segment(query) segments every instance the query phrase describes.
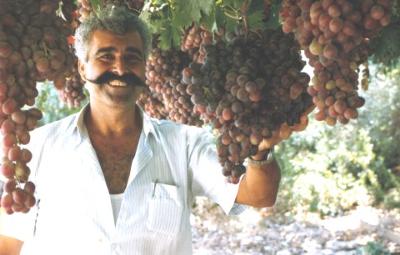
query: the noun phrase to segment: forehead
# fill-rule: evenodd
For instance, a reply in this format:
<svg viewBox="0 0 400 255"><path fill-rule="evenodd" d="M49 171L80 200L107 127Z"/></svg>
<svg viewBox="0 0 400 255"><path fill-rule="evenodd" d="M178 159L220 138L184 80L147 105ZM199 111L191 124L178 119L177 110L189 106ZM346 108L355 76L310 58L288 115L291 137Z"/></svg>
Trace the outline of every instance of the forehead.
<svg viewBox="0 0 400 255"><path fill-rule="evenodd" d="M93 33L89 42L89 53L96 53L99 49L106 48L115 48L116 51L123 51L129 48L135 48L142 53L144 52L143 45L143 41L139 33L135 31L131 31L126 33L122 35L113 33L109 31L101 30L97 30L93 32Z"/></svg>

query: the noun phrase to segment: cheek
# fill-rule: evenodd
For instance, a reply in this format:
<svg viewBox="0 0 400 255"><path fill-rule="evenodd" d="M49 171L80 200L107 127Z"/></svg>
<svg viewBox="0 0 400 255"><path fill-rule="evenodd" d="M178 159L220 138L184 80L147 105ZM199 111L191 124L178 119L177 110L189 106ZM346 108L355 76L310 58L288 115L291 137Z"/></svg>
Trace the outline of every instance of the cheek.
<svg viewBox="0 0 400 255"><path fill-rule="evenodd" d="M86 77L90 79L94 79L98 77L102 74L107 70L107 68L103 66L98 64L90 63L86 69Z"/></svg>
<svg viewBox="0 0 400 255"><path fill-rule="evenodd" d="M139 77L144 81L145 79L145 65L141 66L135 69L135 74Z"/></svg>

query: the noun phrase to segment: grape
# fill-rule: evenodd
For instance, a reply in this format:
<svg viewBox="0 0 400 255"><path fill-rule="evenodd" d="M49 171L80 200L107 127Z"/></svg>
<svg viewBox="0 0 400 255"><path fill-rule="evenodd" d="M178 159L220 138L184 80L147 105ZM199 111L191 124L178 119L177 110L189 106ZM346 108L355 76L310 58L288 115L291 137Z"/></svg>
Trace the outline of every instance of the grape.
<svg viewBox="0 0 400 255"><path fill-rule="evenodd" d="M210 112L200 112L202 118L206 121L210 121L220 134L217 144L219 159L223 167L223 174L230 177L230 181L237 182L240 175L244 172L242 163L246 157L257 154L259 144L267 138L271 146L290 136L292 129L303 130L307 124L307 119L300 120L312 103L311 97L307 95L306 88L310 78L299 71L305 65L301 60L298 50L293 38L288 37L277 31L266 31L262 35L250 32L247 36L237 34L229 36L231 43L219 42L215 45L205 47L207 53L204 62L200 68L202 75L203 85L196 88L194 104L199 107L208 109L210 105L215 105ZM270 138L274 130L279 132L275 132L276 137ZM281 66L276 73L271 71ZM272 82L267 85L267 80ZM281 132L282 137L278 137Z"/></svg>
<svg viewBox="0 0 400 255"><path fill-rule="evenodd" d="M358 117L357 108L362 106L364 100L358 96L358 87L359 65L366 62L369 54L368 43L380 30L390 22L390 12L392 1L369 0L365 1L351 1L347 0L335 1L327 0L317 1L301 0L303 1L284 0L280 15L283 21L283 29L285 33L293 33L300 45L314 70L314 76L312 84L306 91L313 97L313 101L319 110L314 117L321 121L325 120L330 125L335 125L338 121L343 124L347 124L350 120ZM354 96L360 100L360 104L354 104Z"/></svg>
<svg viewBox="0 0 400 255"><path fill-rule="evenodd" d="M31 182L27 182L24 186L24 191L25 191L29 194L34 194L35 190L35 186L34 183Z"/></svg>
<svg viewBox="0 0 400 255"><path fill-rule="evenodd" d="M63 84L56 86L60 100L66 103L69 108L79 108L82 102L86 97L83 90L84 82L81 78L79 73L77 69L77 62L75 64L67 75L62 77L62 81L57 81Z"/></svg>
<svg viewBox="0 0 400 255"><path fill-rule="evenodd" d="M7 182L5 184L4 188L5 192L10 193L17 187L17 184L15 180L11 179L12 180L7 180Z"/></svg>
<svg viewBox="0 0 400 255"><path fill-rule="evenodd" d="M3 138L3 146L9 148L10 148L17 143L17 140L15 135L13 134L5 134Z"/></svg>
<svg viewBox="0 0 400 255"><path fill-rule="evenodd" d="M11 134L14 133L14 132L16 128L15 122L14 122L10 119L6 119L2 122L1 126L1 130L3 135Z"/></svg>
<svg viewBox="0 0 400 255"><path fill-rule="evenodd" d="M16 111L17 109L17 103L14 99L10 98L9 98L3 103L2 108L2 112L5 114L9 115Z"/></svg>
<svg viewBox="0 0 400 255"><path fill-rule="evenodd" d="M78 5L79 21L81 22L87 18L92 10L92 8L89 0L79 0L77 1Z"/></svg>
<svg viewBox="0 0 400 255"><path fill-rule="evenodd" d="M27 194L26 199L25 197L24 205L26 208L30 208L34 206L36 202L36 200L34 196L30 194Z"/></svg>
<svg viewBox="0 0 400 255"><path fill-rule="evenodd" d="M26 194L22 189L18 188L16 188L12 193L12 197L13 199L16 203L21 205L24 204L24 203L26 199Z"/></svg>
<svg viewBox="0 0 400 255"><path fill-rule="evenodd" d="M10 194L6 194L5 196L1 198L1 204L0 202L1 207L5 208L9 208L13 205L14 201L12 195Z"/></svg>
<svg viewBox="0 0 400 255"><path fill-rule="evenodd" d="M21 149L17 146L15 146L11 148L10 149L8 152L8 159L12 161L16 161L20 160L21 153Z"/></svg>
<svg viewBox="0 0 400 255"><path fill-rule="evenodd" d="M144 0L106 0L101 2L102 7L104 7L111 4L117 6L124 6L134 11L138 14L140 13L144 5ZM74 21L74 23L78 22L82 22L91 14L92 10L92 8L90 0L79 0L77 1L78 9L77 13L78 19L78 21ZM67 2L68 4L68 1L64 1Z"/></svg>
<svg viewBox="0 0 400 255"><path fill-rule="evenodd" d="M44 0L17 0L1 2L2 18L0 22L0 120L3 143L4 158L1 167L2 174L8 179L6 183L6 196L2 200L2 205L7 213L20 212L27 212L34 204L35 198L26 199L26 192L21 189L21 185L29 180L30 170L26 164L32 159L32 154L26 149L20 147L21 144L27 144L30 139L29 131L34 129L42 115L38 109L25 109L25 105L32 106L38 93L36 86L36 81L53 80L61 75L72 66L74 57L68 45L67 37L72 35L72 29L65 21L56 15L60 3Z"/></svg>
<svg viewBox="0 0 400 255"><path fill-rule="evenodd" d="M4 177L11 179L15 174L15 165L11 162L3 162L3 164L1 166L1 171Z"/></svg>
<svg viewBox="0 0 400 255"><path fill-rule="evenodd" d="M27 163L31 161L30 160L32 159L32 154L29 150L25 149L21 149L20 154L20 158L21 162Z"/></svg>
<svg viewBox="0 0 400 255"><path fill-rule="evenodd" d="M198 113L193 111L194 109L193 101L196 101L201 96L193 94L201 81L196 77L197 73L188 66L189 62L189 57L184 53L176 50L162 51L159 47L152 50L146 65L146 82L149 87L149 92L145 93L139 100L139 105L141 105L150 116L161 118L167 118L175 122L198 126L200 126L204 123L200 120Z"/></svg>
<svg viewBox="0 0 400 255"><path fill-rule="evenodd" d="M201 27L194 25L185 31L184 35L182 39L181 47L181 51L188 53L193 61L199 63L204 63L205 58L207 53L205 47L213 44L214 39L213 38L213 34L207 30ZM219 39L221 38L216 38Z"/></svg>
<svg viewBox="0 0 400 255"><path fill-rule="evenodd" d="M26 116L24 112L19 110L14 112L11 115L11 117L12 121L16 123L17 124L24 124L26 120Z"/></svg>
<svg viewBox="0 0 400 255"><path fill-rule="evenodd" d="M155 97L153 96L151 92L147 90L143 93L142 94L138 100L138 104L142 107L143 110L151 116L158 119L166 119L167 113L166 113L164 108L164 104Z"/></svg>
<svg viewBox="0 0 400 255"><path fill-rule="evenodd" d="M227 34L224 41L221 33L216 36L201 27L192 26L185 31L180 51L173 49L165 51L155 47L151 53L146 64L146 81L148 88L137 102L149 115L158 118L169 119L176 122L200 126L206 123L211 124L217 134L217 151L224 175L229 177L232 182L237 182L245 170L243 163L248 156L257 154L260 143L271 147L290 136L295 131L304 130L308 122L307 116L312 108L314 99L306 92L310 90L324 108L326 102L332 106L332 114L334 110L333 96L327 100L329 91L338 90L339 86L331 82L328 89L324 87L328 81L348 76L332 77L326 70L340 55L342 49L335 44L327 45L328 40L335 34L343 34L339 28L345 24L338 12L345 13L340 6L329 8L331 4L324 3L326 15L320 21L326 28L323 33L313 28L320 20L309 21L306 27L319 33L315 36L301 39L308 45L308 54L315 53L313 61L320 64L321 82L312 87L306 88L310 80L306 74L301 72L304 65L299 52L300 48L292 35L286 35L279 31L268 30L255 32L238 29L235 33ZM18 169L24 169L21 165L27 161L21 149ZM297 23L294 18L286 29L291 32ZM24 125L31 128L33 121L27 116ZM61 80L57 84L58 88L65 89L65 82ZM346 80L340 87L352 87L350 81ZM88 1L80 1L82 6L89 10ZM304 8L309 8L313 4L300 1ZM346 72L350 72L351 63L344 63ZM44 56L33 51L33 55L39 60ZM322 12L322 4L312 12ZM293 15L298 15L301 11L293 9ZM357 100L353 98L353 103L356 104ZM17 134L19 141L21 133ZM313 40L313 47L309 46Z"/></svg>

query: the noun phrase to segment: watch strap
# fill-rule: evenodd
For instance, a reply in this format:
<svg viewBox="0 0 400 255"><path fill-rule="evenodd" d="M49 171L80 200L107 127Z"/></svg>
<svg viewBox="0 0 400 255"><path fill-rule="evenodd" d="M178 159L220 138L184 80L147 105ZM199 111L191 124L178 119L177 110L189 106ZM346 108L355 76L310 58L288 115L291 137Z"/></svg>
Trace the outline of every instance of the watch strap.
<svg viewBox="0 0 400 255"><path fill-rule="evenodd" d="M266 154L265 158L264 158L260 160L255 160L250 157L249 156L247 160L249 164L254 165L260 166L265 165L272 163L274 159L273 154L273 149L270 149L268 153Z"/></svg>

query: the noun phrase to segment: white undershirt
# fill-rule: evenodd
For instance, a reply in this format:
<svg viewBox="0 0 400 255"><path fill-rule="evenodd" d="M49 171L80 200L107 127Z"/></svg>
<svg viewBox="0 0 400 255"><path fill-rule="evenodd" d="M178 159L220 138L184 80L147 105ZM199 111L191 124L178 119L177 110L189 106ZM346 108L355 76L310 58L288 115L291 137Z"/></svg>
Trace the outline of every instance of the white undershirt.
<svg viewBox="0 0 400 255"><path fill-rule="evenodd" d="M120 210L123 197L123 193L119 193L121 194L110 194L112 206L114 218L114 222L116 225L116 223L119 213Z"/></svg>
<svg viewBox="0 0 400 255"><path fill-rule="evenodd" d="M110 194L112 206L114 219L114 222L116 226L116 224L120 210L122 202L122 201L125 190L124 191L124 192L119 194ZM132 171L130 171L128 182L129 183L133 180ZM143 137L142 132L143 134L143 128L141 133L139 143L142 138Z"/></svg>

